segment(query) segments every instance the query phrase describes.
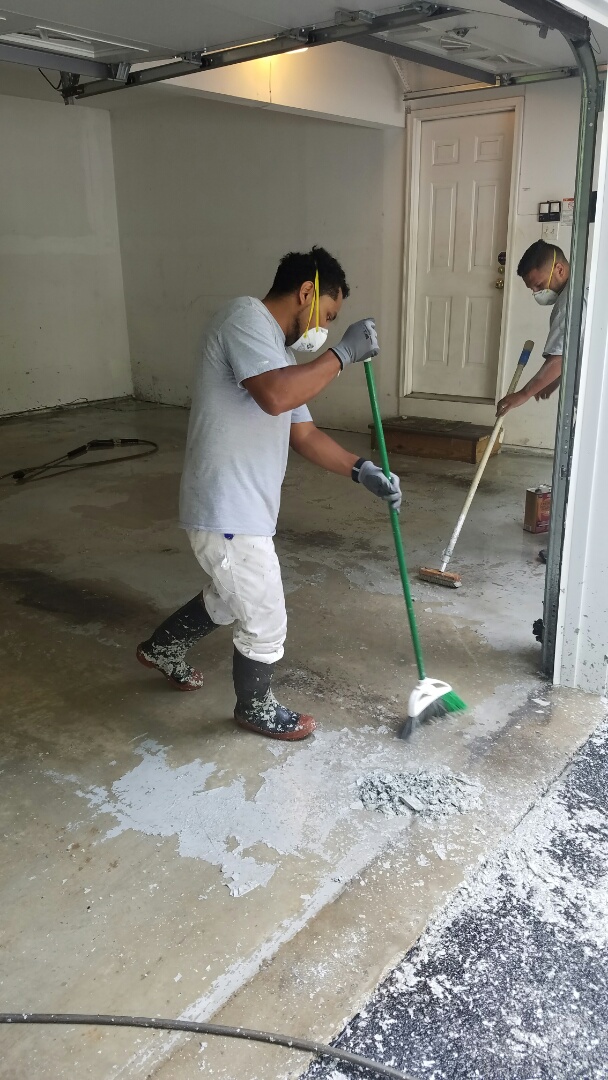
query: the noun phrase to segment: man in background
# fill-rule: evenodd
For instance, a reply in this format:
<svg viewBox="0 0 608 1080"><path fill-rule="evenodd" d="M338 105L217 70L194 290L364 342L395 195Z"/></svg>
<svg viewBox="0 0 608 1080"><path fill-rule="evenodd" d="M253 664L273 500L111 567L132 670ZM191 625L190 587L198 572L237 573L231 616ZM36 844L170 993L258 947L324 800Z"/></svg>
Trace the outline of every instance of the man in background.
<svg viewBox="0 0 608 1080"><path fill-rule="evenodd" d="M497 406L497 416L504 416L511 410L524 404L533 397L538 401L549 398L560 385L565 332L566 314L569 293L570 265L561 248L539 239L526 250L520 261L517 272L533 295L538 305L550 307L549 332L543 352L544 362L539 370L524 387L500 400Z"/></svg>
<svg viewBox="0 0 608 1080"><path fill-rule="evenodd" d="M520 261L517 272L533 295L539 305L551 308L548 335L543 352L544 363L539 370L524 387L500 400L497 406L497 416L504 417L511 410L524 404L533 397L538 401L548 399L559 387L561 380L563 355L570 276L570 265L561 247L538 240L527 249ZM539 550L539 560L545 564L547 556L547 548Z"/></svg>

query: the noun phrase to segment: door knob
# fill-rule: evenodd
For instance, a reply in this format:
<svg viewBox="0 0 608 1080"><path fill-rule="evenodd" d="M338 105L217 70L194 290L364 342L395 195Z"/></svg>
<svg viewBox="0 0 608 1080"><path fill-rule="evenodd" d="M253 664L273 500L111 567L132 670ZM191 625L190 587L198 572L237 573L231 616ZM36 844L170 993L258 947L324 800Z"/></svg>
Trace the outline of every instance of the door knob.
<svg viewBox="0 0 608 1080"><path fill-rule="evenodd" d="M495 283L495 288L500 291L504 290L504 280L503 278L499 278Z"/></svg>

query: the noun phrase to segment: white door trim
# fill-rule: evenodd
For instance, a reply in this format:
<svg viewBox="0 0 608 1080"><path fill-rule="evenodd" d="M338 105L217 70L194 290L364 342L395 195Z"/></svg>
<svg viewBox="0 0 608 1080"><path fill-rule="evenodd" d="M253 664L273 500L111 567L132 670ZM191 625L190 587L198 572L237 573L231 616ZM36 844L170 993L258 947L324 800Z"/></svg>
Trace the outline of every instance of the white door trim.
<svg viewBox="0 0 608 1080"><path fill-rule="evenodd" d="M400 402L412 393L414 373L414 317L418 238L418 219L420 188L420 158L422 134L422 124L426 121L509 111L514 112L514 133L507 238L507 251L511 251L517 207L517 192L521 161L523 126L524 96L472 102L411 111L407 117L407 165L401 341L401 359L399 377ZM516 276L516 262L509 257L505 281L496 392L497 400L503 381L505 361L504 350L512 286Z"/></svg>

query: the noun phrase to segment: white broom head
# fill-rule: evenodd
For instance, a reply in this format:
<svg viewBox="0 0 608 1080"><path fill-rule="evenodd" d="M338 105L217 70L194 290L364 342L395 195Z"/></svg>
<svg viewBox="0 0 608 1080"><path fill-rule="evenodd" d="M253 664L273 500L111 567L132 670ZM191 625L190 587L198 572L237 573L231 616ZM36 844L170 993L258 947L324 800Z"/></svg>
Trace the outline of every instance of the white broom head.
<svg viewBox="0 0 608 1080"><path fill-rule="evenodd" d="M452 687L445 682L427 677L417 684L410 696L408 706L408 717L415 720L419 717L437 701L452 692Z"/></svg>

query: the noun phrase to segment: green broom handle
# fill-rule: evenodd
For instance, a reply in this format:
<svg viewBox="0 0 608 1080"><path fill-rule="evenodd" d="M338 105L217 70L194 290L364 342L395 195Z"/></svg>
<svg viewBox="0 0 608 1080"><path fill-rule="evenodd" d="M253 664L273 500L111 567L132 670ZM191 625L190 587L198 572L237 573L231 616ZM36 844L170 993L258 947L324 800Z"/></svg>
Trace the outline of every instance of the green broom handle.
<svg viewBox="0 0 608 1080"><path fill-rule="evenodd" d="M426 677L420 641L415 617L399 520L399 513L390 506L389 511L401 581L419 676L421 680ZM384 435L383 426L378 401L372 362L369 360L364 362L367 384L380 460L383 472L386 477L390 478L391 473Z"/></svg>

